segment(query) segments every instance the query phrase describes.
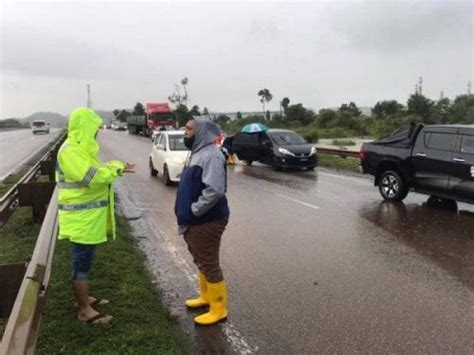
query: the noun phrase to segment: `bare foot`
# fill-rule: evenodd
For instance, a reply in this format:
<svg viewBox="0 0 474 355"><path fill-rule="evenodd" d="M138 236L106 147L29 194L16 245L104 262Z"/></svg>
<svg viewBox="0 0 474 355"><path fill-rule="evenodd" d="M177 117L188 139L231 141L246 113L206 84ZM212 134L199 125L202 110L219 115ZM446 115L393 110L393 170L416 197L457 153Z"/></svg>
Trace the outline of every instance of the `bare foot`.
<svg viewBox="0 0 474 355"><path fill-rule="evenodd" d="M106 299L97 298L90 296L89 297L89 302L91 306L102 305L106 305L110 303L110 301ZM76 302L74 306L77 307L78 307L78 303Z"/></svg>
<svg viewBox="0 0 474 355"><path fill-rule="evenodd" d="M110 303L110 301L106 299L97 298L90 296L89 297L89 301L91 305L105 305Z"/></svg>
<svg viewBox="0 0 474 355"><path fill-rule="evenodd" d="M78 320L84 323L96 324L101 325L106 325L110 323L112 321L113 317L109 315L102 314L92 309L92 311L87 313L79 312L77 316Z"/></svg>

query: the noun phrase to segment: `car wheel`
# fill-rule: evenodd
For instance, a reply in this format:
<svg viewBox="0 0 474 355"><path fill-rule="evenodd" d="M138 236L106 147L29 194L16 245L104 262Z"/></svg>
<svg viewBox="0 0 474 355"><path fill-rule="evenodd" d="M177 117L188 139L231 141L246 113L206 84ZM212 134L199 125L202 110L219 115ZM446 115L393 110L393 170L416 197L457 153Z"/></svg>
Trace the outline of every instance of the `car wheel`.
<svg viewBox="0 0 474 355"><path fill-rule="evenodd" d="M151 157L149 160L149 165L150 175L152 176L156 176L158 175L158 171L155 169L154 168L153 163Z"/></svg>
<svg viewBox="0 0 474 355"><path fill-rule="evenodd" d="M166 186L168 186L172 185L172 181L170 180L168 168L166 164L165 164L163 168L163 181Z"/></svg>
<svg viewBox="0 0 474 355"><path fill-rule="evenodd" d="M408 192L408 188L405 182L397 172L389 170L382 173L379 179L379 191L382 196L385 200L394 201L401 201L407 196Z"/></svg>
<svg viewBox="0 0 474 355"><path fill-rule="evenodd" d="M312 166L305 168L309 171L314 171L315 170L315 166Z"/></svg>
<svg viewBox="0 0 474 355"><path fill-rule="evenodd" d="M241 161L245 164L243 165L250 166L251 166L253 162L252 160L243 160Z"/></svg>

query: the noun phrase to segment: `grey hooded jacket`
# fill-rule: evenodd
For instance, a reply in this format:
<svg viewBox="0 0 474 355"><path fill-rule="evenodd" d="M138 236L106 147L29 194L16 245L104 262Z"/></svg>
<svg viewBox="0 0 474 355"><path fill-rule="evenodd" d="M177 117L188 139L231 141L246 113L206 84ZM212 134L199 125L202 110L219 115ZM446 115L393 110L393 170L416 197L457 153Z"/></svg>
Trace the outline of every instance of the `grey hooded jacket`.
<svg viewBox="0 0 474 355"><path fill-rule="evenodd" d="M226 164L224 156L220 149L213 143L221 131L219 126L206 117L194 117L195 123L195 140L189 157L182 172L175 205L175 212L178 219L178 223L181 232L185 231L187 226L203 224L215 220L229 217L229 211L227 201L225 194L227 186L226 168Z"/></svg>

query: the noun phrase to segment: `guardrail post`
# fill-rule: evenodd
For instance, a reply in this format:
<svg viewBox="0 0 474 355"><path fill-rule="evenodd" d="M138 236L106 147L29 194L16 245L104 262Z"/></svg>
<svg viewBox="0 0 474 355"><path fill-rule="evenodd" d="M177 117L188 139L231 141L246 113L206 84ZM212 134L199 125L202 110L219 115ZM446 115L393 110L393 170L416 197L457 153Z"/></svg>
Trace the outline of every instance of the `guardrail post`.
<svg viewBox="0 0 474 355"><path fill-rule="evenodd" d="M53 182L36 182L32 183L22 184L18 186L19 198L19 206L22 207L31 206L33 214L33 219L37 221L41 221L43 219L46 212L46 206L49 202L53 193L56 184Z"/></svg>
<svg viewBox="0 0 474 355"><path fill-rule="evenodd" d="M18 293L21 283L26 271L26 263L21 263L8 264L0 265L0 285L3 285L0 289L0 318L8 317L9 316L14 303Z"/></svg>
<svg viewBox="0 0 474 355"><path fill-rule="evenodd" d="M50 182L55 181L55 169L56 159L53 159L49 160L41 161L41 175L48 175L49 179Z"/></svg>

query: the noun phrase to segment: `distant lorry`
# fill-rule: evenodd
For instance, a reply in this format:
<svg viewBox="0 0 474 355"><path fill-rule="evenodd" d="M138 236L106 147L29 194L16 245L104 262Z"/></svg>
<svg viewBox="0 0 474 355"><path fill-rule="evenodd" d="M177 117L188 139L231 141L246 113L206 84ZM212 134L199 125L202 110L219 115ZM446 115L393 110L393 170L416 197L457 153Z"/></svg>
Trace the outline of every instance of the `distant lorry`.
<svg viewBox="0 0 474 355"><path fill-rule="evenodd" d="M440 198L474 203L474 125L412 125L408 128L402 128L388 137L372 143L364 143L360 152L362 173L373 175L375 185L379 187L379 192L385 200L392 200L399 201L404 199L410 190Z"/></svg>
<svg viewBox="0 0 474 355"><path fill-rule="evenodd" d="M174 129L176 126L175 116L167 102L146 103L146 112L145 116L129 116L127 119L128 131L132 134L140 134L150 138L154 130L165 129Z"/></svg>

